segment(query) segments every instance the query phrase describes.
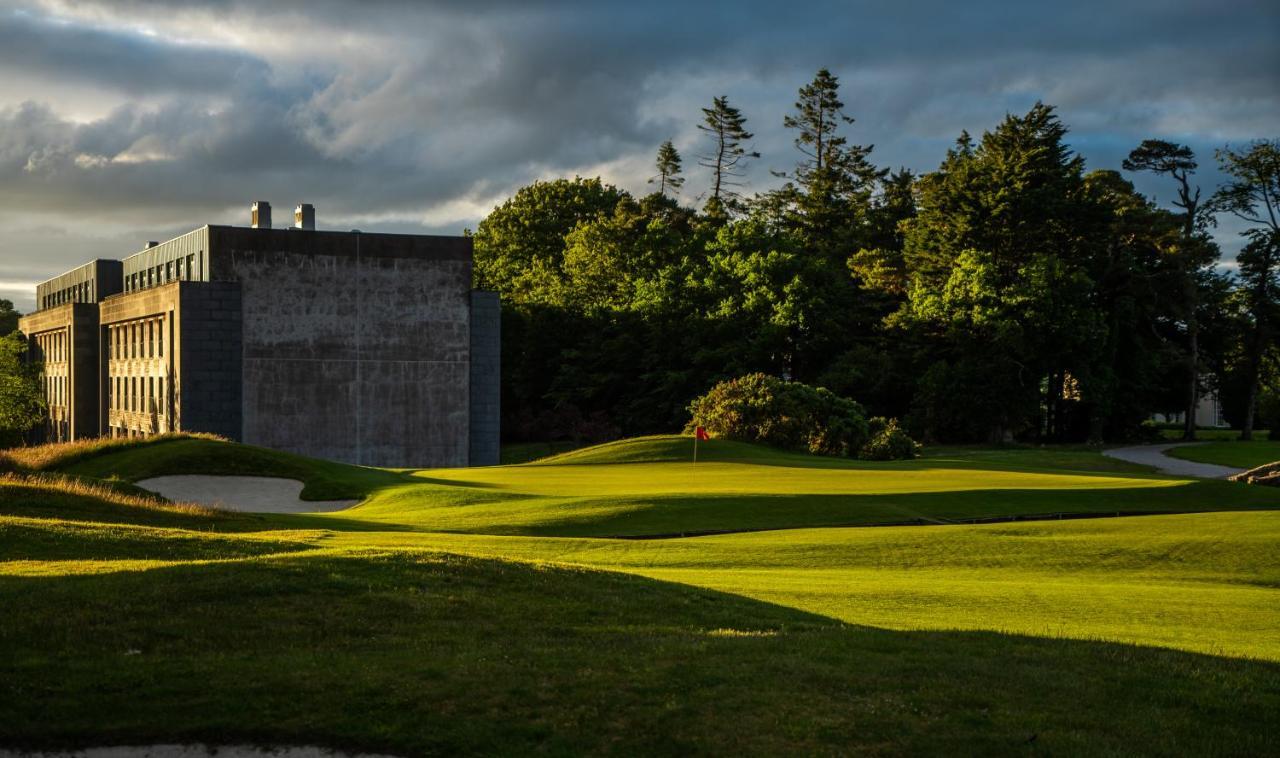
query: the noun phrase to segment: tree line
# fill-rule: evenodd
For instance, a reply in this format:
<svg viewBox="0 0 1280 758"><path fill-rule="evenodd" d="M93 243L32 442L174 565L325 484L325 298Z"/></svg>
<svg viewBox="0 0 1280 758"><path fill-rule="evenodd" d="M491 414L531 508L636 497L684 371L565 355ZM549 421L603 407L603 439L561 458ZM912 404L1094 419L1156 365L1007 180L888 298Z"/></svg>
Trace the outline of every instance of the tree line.
<svg viewBox="0 0 1280 758"><path fill-rule="evenodd" d="M703 149L696 161L710 176L700 209L682 202L683 158L669 139L657 149L653 193L641 197L593 178L534 182L498 207L475 229L475 284L503 295L503 397L505 433L513 439L592 438L677 430L688 420L688 403L718 381L757 372L821 386L862 403L875 415L900 418L912 434L927 441L1107 441L1139 438L1153 413L1188 413L1187 436L1194 436L1194 406L1204 391L1219 390L1229 419L1245 431L1280 420L1280 356L1277 352L1280 140L1260 140L1216 152L1227 182L1203 195L1195 180L1199 160L1187 146L1152 138L1137 145L1121 168L1162 176L1178 194L1171 209L1140 195L1124 172L1089 170L1066 143L1067 128L1048 104L1006 118L977 139L963 132L935 171L919 176L874 165L872 146L851 144L837 77L823 69L804 87L783 123L793 133L797 159L781 187L747 196L743 176L747 163L758 158L745 115L721 95L702 111ZM1218 265L1222 254L1209 232L1224 213L1244 220L1246 240L1234 273Z"/></svg>

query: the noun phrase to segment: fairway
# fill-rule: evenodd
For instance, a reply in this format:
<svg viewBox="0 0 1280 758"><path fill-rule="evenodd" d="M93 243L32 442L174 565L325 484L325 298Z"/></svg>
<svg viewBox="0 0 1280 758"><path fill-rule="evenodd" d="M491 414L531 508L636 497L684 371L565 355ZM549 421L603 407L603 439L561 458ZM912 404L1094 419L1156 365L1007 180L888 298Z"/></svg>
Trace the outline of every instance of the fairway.
<svg viewBox="0 0 1280 758"><path fill-rule="evenodd" d="M871 463L788 454L736 443L705 442L695 465L688 438L654 437L590 448L520 466L390 472L315 461L210 440L182 438L44 461L45 479L0 479L0 600L10 612L1 621L0 738L31 745L80 744L88 733L116 739L202 739L229 733L270 742L320 734L331 744L414 753L473 751L684 752L736 744L746 753L823 752L848 745L848 713L862 713L859 749L893 752L1007 752L1033 732L1062 752L1123 753L1136 733L1156 752L1237 752L1222 745L1263 747L1276 735L1280 682L1280 490L1161 476L1083 449L951 449L912 461ZM122 481L58 480L58 471L135 480L203 467L211 473L295 475L313 500L339 493L366 499L350 510L319 514L229 514L150 502ZM127 695L140 689L159 694L146 708ZM344 712L353 699L366 703L369 720ZM727 732L743 714L755 714L756 726ZM783 713L793 730L770 728ZM1152 690L1181 694L1152 701Z"/></svg>

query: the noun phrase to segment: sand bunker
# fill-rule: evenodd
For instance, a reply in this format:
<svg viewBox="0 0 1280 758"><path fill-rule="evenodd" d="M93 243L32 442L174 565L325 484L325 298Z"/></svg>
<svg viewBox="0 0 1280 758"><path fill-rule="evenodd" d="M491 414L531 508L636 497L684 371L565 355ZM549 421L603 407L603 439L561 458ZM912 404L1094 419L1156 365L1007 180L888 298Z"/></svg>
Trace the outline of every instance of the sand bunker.
<svg viewBox="0 0 1280 758"><path fill-rule="evenodd" d="M296 480L267 477L235 476L178 475L157 477L138 481L137 485L174 501L189 502L231 510L266 513L305 513L338 511L355 505L359 500L303 501L300 497L304 484Z"/></svg>

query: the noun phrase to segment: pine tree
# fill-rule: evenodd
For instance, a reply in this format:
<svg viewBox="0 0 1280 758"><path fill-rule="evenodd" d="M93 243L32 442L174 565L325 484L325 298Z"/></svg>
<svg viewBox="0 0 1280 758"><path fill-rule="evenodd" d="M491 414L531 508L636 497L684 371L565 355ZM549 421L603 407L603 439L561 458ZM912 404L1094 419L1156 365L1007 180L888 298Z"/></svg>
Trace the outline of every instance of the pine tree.
<svg viewBox="0 0 1280 758"><path fill-rule="evenodd" d="M744 174L746 159L760 158L760 154L741 145L755 136L744 128L746 119L738 109L729 105L726 96L713 97L713 107L703 108L704 122L697 127L710 135L714 143L710 153L699 156L699 165L713 171L712 196L708 203L708 212L717 215L735 205L739 194L734 188L743 186L744 182L738 181Z"/></svg>
<svg viewBox="0 0 1280 758"><path fill-rule="evenodd" d="M830 241L840 253L847 254L853 226L869 211L872 193L886 172L876 168L869 159L873 146L849 145L846 138L838 133L840 126L853 124L855 120L844 113L844 104L839 98L839 79L824 68L819 70L811 83L800 88L795 114L784 117L784 127L800 131L794 143L804 156L792 174L781 173L796 183L783 190L791 194L812 246L821 247L818 241Z"/></svg>
<svg viewBox="0 0 1280 758"><path fill-rule="evenodd" d="M649 183L659 182L659 194L665 195L668 188L672 190L673 194L677 194L684 182L684 178L680 174L682 167L682 160L672 141L668 139L659 147L656 158L655 167L658 173L655 177L649 179Z"/></svg>
<svg viewBox="0 0 1280 758"><path fill-rule="evenodd" d="M1241 440L1251 440L1257 402L1263 355L1274 342L1276 328L1280 326L1280 191L1280 140L1257 140L1243 150L1224 147L1216 152L1221 171L1229 177L1215 194L1209 205L1212 211L1230 213L1250 226L1241 233L1249 241L1238 257L1242 293L1252 319L1252 333L1245 348L1247 392L1246 414L1241 433Z"/></svg>
<svg viewBox="0 0 1280 758"><path fill-rule="evenodd" d="M1194 440L1196 435L1196 412L1201 396L1200 387L1201 363L1199 341L1200 274L1204 268L1216 261L1216 247L1204 244L1201 238L1207 218L1200 205L1200 187L1191 188L1190 177L1198 167L1193 151L1189 147L1160 140L1144 140L1121 164L1126 171L1148 171L1173 178L1177 183L1178 198L1172 204L1183 211L1182 245L1176 263L1182 290L1184 318L1187 328L1187 387L1183 439Z"/></svg>

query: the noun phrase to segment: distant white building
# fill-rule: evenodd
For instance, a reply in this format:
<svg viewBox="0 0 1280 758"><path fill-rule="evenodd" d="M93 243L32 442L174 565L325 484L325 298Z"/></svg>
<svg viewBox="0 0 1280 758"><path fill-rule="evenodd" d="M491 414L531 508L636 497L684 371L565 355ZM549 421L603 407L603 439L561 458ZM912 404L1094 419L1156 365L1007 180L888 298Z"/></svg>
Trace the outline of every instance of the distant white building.
<svg viewBox="0 0 1280 758"><path fill-rule="evenodd" d="M1229 428L1230 424L1224 418L1218 392L1214 390L1209 390L1202 395L1196 409L1195 422L1197 427L1208 427ZM1185 422L1185 412L1167 414L1159 413L1153 415L1152 419L1158 423L1181 424Z"/></svg>

